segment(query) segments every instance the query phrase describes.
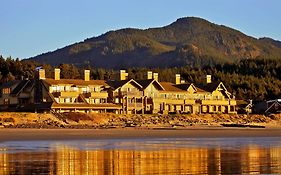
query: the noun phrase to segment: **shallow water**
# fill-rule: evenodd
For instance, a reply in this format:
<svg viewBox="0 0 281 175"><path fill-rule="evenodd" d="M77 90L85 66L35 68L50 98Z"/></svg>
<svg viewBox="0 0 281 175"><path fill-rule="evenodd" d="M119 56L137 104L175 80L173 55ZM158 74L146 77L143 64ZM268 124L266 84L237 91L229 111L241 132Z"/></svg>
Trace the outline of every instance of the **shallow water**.
<svg viewBox="0 0 281 175"><path fill-rule="evenodd" d="M281 137L259 137L257 138L177 138L170 139L123 139L91 140L55 141L12 141L0 143L0 175L17 174L54 174L65 175L76 174L80 175L91 174L189 174L281 174Z"/></svg>

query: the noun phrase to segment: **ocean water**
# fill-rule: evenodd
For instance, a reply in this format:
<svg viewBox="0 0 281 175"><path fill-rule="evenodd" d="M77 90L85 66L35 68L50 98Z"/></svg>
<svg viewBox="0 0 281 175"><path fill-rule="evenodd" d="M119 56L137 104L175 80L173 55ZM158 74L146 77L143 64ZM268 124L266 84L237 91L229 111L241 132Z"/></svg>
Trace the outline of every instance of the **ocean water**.
<svg viewBox="0 0 281 175"><path fill-rule="evenodd" d="M114 175L118 174L122 175L139 174L221 174L281 174L281 137L240 137L238 138L186 138L122 139L88 140L46 141L16 141L0 142L0 175L33 174L81 175L88 175L103 174Z"/></svg>

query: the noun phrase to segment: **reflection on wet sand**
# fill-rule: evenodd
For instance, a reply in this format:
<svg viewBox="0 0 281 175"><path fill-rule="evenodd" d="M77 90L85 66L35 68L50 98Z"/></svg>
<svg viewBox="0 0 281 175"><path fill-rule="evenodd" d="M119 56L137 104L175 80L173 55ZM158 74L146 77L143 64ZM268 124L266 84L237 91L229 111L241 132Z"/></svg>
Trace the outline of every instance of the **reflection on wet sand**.
<svg viewBox="0 0 281 175"><path fill-rule="evenodd" d="M281 174L281 147L262 147L255 145L249 145L238 148L217 148L199 147L152 150L82 150L64 145L56 145L52 150L44 152L21 152L10 153L3 148L0 153L0 175L17 174L56 174L65 175L110 174L199 174L248 174L252 173L263 174Z"/></svg>

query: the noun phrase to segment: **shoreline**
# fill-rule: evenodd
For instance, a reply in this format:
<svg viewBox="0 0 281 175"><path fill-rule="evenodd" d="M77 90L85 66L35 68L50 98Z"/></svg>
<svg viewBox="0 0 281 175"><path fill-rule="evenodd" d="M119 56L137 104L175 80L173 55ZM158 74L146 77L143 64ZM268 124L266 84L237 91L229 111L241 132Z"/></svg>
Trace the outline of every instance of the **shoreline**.
<svg viewBox="0 0 281 175"><path fill-rule="evenodd" d="M167 129L163 128L147 129L128 128L118 129L17 129L0 129L0 142L11 141L32 141L63 140L93 140L116 139L142 139L165 138L223 138L260 137L281 137L281 128L235 128L213 127L187 127L189 128L177 129Z"/></svg>

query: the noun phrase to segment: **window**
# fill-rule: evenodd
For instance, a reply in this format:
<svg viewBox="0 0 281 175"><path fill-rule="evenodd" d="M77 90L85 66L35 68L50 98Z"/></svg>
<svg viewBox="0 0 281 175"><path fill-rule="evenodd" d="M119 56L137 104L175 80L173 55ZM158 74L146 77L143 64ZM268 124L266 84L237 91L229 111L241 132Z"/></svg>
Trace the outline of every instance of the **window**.
<svg viewBox="0 0 281 175"><path fill-rule="evenodd" d="M94 90L95 92L99 92L100 91L100 87L95 87Z"/></svg>
<svg viewBox="0 0 281 175"><path fill-rule="evenodd" d="M86 87L83 87L82 90L83 93L87 93L88 92Z"/></svg>
<svg viewBox="0 0 281 175"><path fill-rule="evenodd" d="M60 86L52 86L51 88L53 91L54 92L60 92Z"/></svg>
<svg viewBox="0 0 281 175"><path fill-rule="evenodd" d="M66 91L70 91L70 86L66 86L65 89Z"/></svg>
<svg viewBox="0 0 281 175"><path fill-rule="evenodd" d="M65 103L70 103L71 102L70 98L65 98Z"/></svg>
<svg viewBox="0 0 281 175"><path fill-rule="evenodd" d="M78 87L72 87L72 89L74 92L78 92L79 91Z"/></svg>
<svg viewBox="0 0 281 175"><path fill-rule="evenodd" d="M5 105L9 104L9 99L4 99L4 104L7 104Z"/></svg>
<svg viewBox="0 0 281 175"><path fill-rule="evenodd" d="M60 86L60 89L61 91L65 91L65 87L64 86Z"/></svg>
<svg viewBox="0 0 281 175"><path fill-rule="evenodd" d="M10 88L5 88L2 90L3 94L10 94Z"/></svg>

